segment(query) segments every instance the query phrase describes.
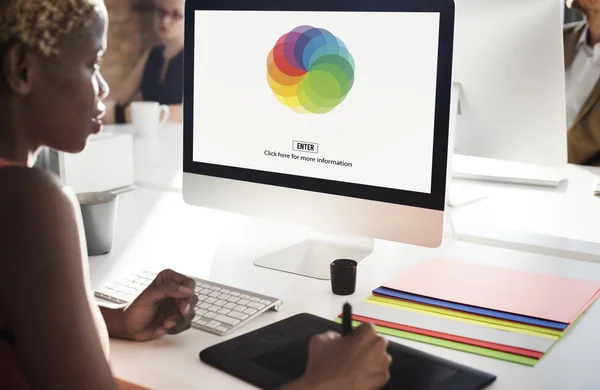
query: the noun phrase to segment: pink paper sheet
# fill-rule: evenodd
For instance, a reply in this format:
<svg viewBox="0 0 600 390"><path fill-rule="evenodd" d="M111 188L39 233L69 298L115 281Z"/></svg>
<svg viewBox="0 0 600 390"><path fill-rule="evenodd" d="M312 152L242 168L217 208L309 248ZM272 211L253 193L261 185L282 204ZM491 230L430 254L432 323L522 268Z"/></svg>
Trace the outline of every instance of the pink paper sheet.
<svg viewBox="0 0 600 390"><path fill-rule="evenodd" d="M459 261L441 260L430 260L411 269L383 285L385 287L396 290L438 299L516 314L565 323L572 323L600 289L600 282L574 279L544 275Z"/></svg>

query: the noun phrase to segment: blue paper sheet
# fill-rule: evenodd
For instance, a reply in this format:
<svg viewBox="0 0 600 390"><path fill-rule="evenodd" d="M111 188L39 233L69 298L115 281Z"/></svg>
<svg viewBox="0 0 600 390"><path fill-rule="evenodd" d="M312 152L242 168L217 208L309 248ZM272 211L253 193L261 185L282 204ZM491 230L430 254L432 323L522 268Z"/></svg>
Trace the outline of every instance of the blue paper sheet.
<svg viewBox="0 0 600 390"><path fill-rule="evenodd" d="M565 330L569 324L552 321L514 314L488 309L462 304L431 298L390 289L383 287L373 290L374 294L425 304L484 316L543 327L560 330Z"/></svg>

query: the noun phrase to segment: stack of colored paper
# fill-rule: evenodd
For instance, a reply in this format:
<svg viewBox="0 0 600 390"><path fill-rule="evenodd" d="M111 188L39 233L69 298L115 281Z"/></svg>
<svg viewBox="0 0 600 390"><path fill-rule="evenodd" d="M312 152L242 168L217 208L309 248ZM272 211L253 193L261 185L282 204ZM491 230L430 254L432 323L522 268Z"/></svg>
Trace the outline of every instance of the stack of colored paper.
<svg viewBox="0 0 600 390"><path fill-rule="evenodd" d="M433 260L422 264L400 275L373 291L373 295L353 308L353 318L355 327L364 322L372 322L380 333L427 343L513 362L533 366L542 358L600 295L600 282L565 278L455 261Z"/></svg>

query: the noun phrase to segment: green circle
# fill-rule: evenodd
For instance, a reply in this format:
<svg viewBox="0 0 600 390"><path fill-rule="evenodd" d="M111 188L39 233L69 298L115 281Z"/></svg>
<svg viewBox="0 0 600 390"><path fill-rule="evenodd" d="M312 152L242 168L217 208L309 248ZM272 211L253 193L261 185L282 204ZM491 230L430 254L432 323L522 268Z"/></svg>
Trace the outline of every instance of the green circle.
<svg viewBox="0 0 600 390"><path fill-rule="evenodd" d="M328 71L317 69L311 70L302 79L298 86L298 97L301 104L307 111L315 113L322 113L329 112L340 103L341 93L340 83L336 77Z"/></svg>
<svg viewBox="0 0 600 390"><path fill-rule="evenodd" d="M315 70L324 70L332 73L338 81L341 88L340 93L340 97L346 95L351 90L354 79L354 69L350 61L343 57L335 54L333 55L326 55L319 58L312 64L309 73Z"/></svg>

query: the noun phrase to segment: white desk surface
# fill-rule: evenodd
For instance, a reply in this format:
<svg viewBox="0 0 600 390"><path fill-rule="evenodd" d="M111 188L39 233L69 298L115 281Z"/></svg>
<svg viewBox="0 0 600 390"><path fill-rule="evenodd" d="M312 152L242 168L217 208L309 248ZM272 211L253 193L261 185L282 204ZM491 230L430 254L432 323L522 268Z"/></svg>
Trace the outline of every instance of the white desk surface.
<svg viewBox="0 0 600 390"><path fill-rule="evenodd" d="M252 263L253 258L275 248L282 237L282 229L274 225L259 225L245 218L185 205L179 193L140 189L120 195L117 229L113 251L108 255L90 259L92 284L96 287L128 270L143 268L158 269L169 267L188 274L280 297L285 301L281 311L266 313L236 333L232 337L301 312L308 312L332 319L339 313L343 302L357 303L369 295L371 290L397 273L430 258L449 258L538 272L600 281L600 265L454 241L445 241L442 247L434 250L379 241L370 260L359 268L357 293L348 298L333 296L329 283L256 267ZM600 338L597 331L600 320L600 304L596 303L572 329L535 368L400 339L394 341L497 375L498 379L489 389L564 390L585 390L600 389L598 366L600 359ZM225 339L192 329L182 334L146 343L137 343L113 340L111 362L116 376L155 389L251 389L249 385L205 365L199 361L198 352Z"/></svg>
<svg viewBox="0 0 600 390"><path fill-rule="evenodd" d="M464 206L448 210L456 234L455 238L459 240L539 253L588 261L600 262L600 197L594 196L594 189L600 174L600 169L570 165L564 169L568 181L555 188L502 184L464 180L452 180L452 186L459 186L463 190L483 191L489 198Z"/></svg>

